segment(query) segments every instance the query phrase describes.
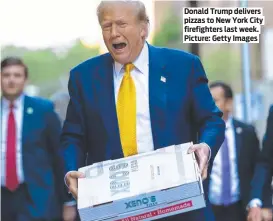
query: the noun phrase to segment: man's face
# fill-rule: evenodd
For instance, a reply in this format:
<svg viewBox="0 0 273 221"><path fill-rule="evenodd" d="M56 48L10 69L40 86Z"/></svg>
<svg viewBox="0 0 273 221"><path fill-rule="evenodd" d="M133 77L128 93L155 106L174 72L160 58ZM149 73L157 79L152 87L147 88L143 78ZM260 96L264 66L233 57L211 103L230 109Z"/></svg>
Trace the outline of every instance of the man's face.
<svg viewBox="0 0 273 221"><path fill-rule="evenodd" d="M26 82L25 69L23 66L19 65L13 65L5 67L4 67L1 72L1 87L3 96L10 97L16 97L20 95L23 92L24 88Z"/></svg>
<svg viewBox="0 0 273 221"><path fill-rule="evenodd" d="M232 99L229 99L225 98L225 93L222 87L214 87L210 89L212 96L215 102L215 103L219 109L223 112L223 117L226 118L227 118L229 114L232 110Z"/></svg>
<svg viewBox="0 0 273 221"><path fill-rule="evenodd" d="M124 64L132 62L136 59L140 52L143 46L144 41L147 31L146 24L138 19L137 15L134 9L131 5L127 5L123 3L113 3L105 7L101 16L100 24L102 29L103 38L107 48L111 54L115 61Z"/></svg>

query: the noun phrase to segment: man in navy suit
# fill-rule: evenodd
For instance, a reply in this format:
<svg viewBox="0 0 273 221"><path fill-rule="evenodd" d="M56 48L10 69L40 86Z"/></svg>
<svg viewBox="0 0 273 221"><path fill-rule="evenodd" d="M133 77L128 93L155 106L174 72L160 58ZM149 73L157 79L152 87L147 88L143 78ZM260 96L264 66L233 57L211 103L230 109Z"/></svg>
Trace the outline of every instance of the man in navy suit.
<svg viewBox="0 0 273 221"><path fill-rule="evenodd" d="M153 47L146 42L149 20L147 16L144 4L140 1L102 1L98 7L97 13L105 44L110 52L86 61L72 69L70 74L69 87L70 99L64 124L62 138L62 147L64 162L65 181L71 193L77 198L77 179L84 175L75 171L80 167L102 161L124 157L153 150L171 145L193 141L195 145L190 148L189 152L194 151L198 158L204 181L217 152L224 139L224 122L221 118L222 114L216 106L212 98L207 84L208 80L199 59L194 55L177 50ZM168 220L183 220L188 221L205 219L205 209L195 211L168 218ZM206 189L207 180L203 183ZM67 195L65 200L70 200Z"/></svg>
<svg viewBox="0 0 273 221"><path fill-rule="evenodd" d="M225 140L220 149L214 161L211 176L210 174L209 196L215 216L216 221L237 221L246 220L246 207L249 201L250 195L251 183L257 158L260 152L259 141L254 127L237 120L232 116L233 108L233 93L231 88L228 84L221 82L213 82L210 86L211 93L217 105L223 113L223 119L225 120L226 124ZM270 208L270 196L265 197L265 206Z"/></svg>
<svg viewBox="0 0 273 221"><path fill-rule="evenodd" d="M263 147L258 159L252 183L251 200L248 206L249 211L248 212L248 221L262 221L262 207L266 202L263 201L263 196L266 195L270 196L272 200L272 193L270 186L272 180L273 168L273 104L270 108L267 120L266 130L263 141ZM272 220L272 210L271 213L271 217L265 221ZM271 209L272 207L272 201L271 202Z"/></svg>
<svg viewBox="0 0 273 221"><path fill-rule="evenodd" d="M28 76L28 69L24 63L18 58L12 57L8 57L1 62L1 83L2 87L1 108L1 202L1 221L47 221L60 220L62 215L62 207L60 203L60 193L63 182L61 176L57 174L57 152L60 147L59 137L61 130L60 123L57 116L53 110L53 104L46 100L26 96L23 92Z"/></svg>

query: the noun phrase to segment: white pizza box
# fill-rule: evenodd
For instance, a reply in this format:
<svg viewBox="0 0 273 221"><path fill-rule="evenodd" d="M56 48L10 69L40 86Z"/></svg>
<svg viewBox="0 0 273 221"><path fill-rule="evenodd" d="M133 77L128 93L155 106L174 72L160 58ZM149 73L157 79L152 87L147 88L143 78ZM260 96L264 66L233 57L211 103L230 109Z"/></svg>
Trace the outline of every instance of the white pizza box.
<svg viewBox="0 0 273 221"><path fill-rule="evenodd" d="M78 180L78 210L82 221L117 220L131 221L142 220L153 220L205 207L205 202L203 192L202 181L197 163L194 154L188 154L187 152L192 143L184 143L186 144L175 145L163 148L150 152L116 160L109 160L78 169L87 176Z"/></svg>

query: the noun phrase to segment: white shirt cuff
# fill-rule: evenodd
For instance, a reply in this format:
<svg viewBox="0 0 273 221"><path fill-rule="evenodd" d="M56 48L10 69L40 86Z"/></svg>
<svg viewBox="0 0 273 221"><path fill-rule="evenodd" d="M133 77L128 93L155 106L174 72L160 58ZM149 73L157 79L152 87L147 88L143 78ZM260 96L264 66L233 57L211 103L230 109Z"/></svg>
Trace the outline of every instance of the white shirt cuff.
<svg viewBox="0 0 273 221"><path fill-rule="evenodd" d="M256 207L262 207L262 201L260 199L256 198L254 199L252 199L249 203L247 207L249 208Z"/></svg>
<svg viewBox="0 0 273 221"><path fill-rule="evenodd" d="M66 206L75 206L77 204L76 201L72 200L74 201L66 202L63 204Z"/></svg>

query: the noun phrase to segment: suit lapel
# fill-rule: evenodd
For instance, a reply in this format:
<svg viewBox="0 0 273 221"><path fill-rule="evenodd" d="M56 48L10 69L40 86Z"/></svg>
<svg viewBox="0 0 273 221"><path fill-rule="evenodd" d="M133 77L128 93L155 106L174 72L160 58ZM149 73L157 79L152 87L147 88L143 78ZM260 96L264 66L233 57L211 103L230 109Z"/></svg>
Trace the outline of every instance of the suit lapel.
<svg viewBox="0 0 273 221"><path fill-rule="evenodd" d="M123 155L119 133L118 123L116 111L115 98L114 90L113 73L113 60L110 54L106 54L103 60L103 64L100 64L100 69L96 72L94 84L97 92L96 95L99 102L101 116L111 142L107 145L106 152L107 158L113 159L117 159L123 157Z"/></svg>
<svg viewBox="0 0 273 221"><path fill-rule="evenodd" d="M242 144L242 128L241 128L236 120L233 120L234 130L235 137L236 151L236 158L238 163L238 160L240 156L240 152Z"/></svg>
<svg viewBox="0 0 273 221"><path fill-rule="evenodd" d="M167 94L166 92L167 88L166 83L167 85L168 78L164 59L160 55L158 49L154 48L154 47L149 45L149 101L150 115L154 147L156 149L160 148L164 144L160 140L161 135L166 125L166 110Z"/></svg>

